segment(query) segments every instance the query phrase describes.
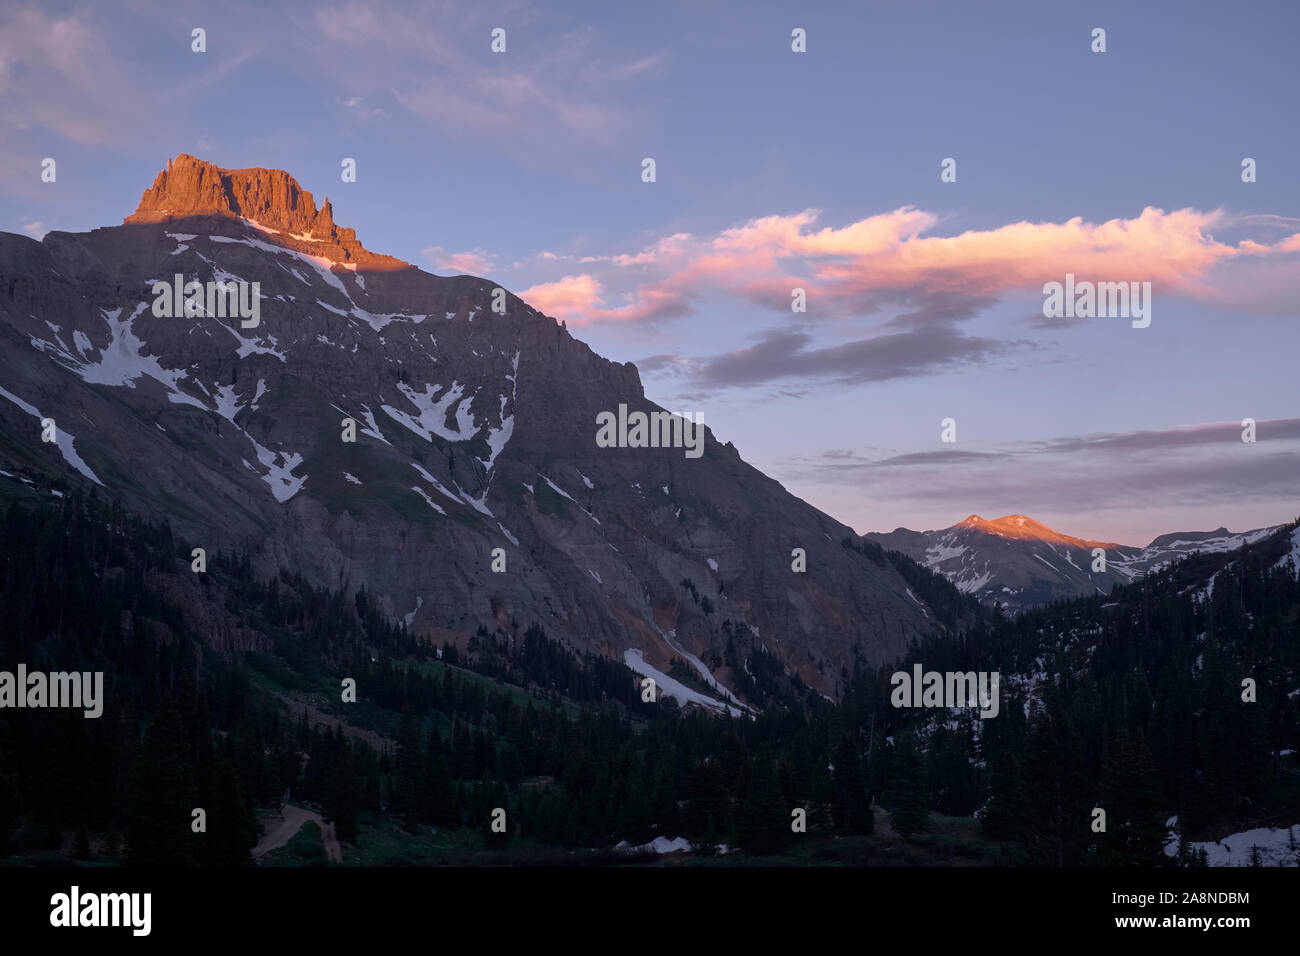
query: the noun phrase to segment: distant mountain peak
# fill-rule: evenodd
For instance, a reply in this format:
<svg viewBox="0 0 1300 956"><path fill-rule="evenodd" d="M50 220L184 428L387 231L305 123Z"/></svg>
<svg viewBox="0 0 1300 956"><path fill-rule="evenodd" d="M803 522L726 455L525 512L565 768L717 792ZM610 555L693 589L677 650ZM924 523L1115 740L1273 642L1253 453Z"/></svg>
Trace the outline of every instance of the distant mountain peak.
<svg viewBox="0 0 1300 956"><path fill-rule="evenodd" d="M327 197L319 210L311 193L303 189L294 177L284 170L263 168L225 169L182 152L157 174L152 186L144 191L136 211L124 219L125 224L158 223L199 216L218 216L249 221L264 232L276 234L276 243L306 250L345 263L355 263L370 268L401 268L409 265L392 257L373 254L360 245L353 228L341 228L334 222L332 205Z"/></svg>
<svg viewBox="0 0 1300 956"><path fill-rule="evenodd" d="M1103 542L1077 538L1062 534L1023 514L1006 515L991 521L986 520L973 513L953 527L960 528L967 528L1008 538L1042 541L1050 543L1071 545L1076 547L1109 549L1120 547L1116 542Z"/></svg>
<svg viewBox="0 0 1300 956"><path fill-rule="evenodd" d="M1128 583L1194 552L1223 553L1254 543L1278 530L1278 526L1234 534L1222 527L1212 532L1177 532L1159 536L1144 548L1074 538L1057 532L1022 514L1007 515L990 521L974 514L945 529L917 532L902 527L890 533L869 533L864 537L888 549L897 550L948 578L963 593L973 594L986 603L999 603L1013 611L1081 595L1109 592L1116 584ZM1098 565L1090 552L1099 547L1106 551L1106 563Z"/></svg>

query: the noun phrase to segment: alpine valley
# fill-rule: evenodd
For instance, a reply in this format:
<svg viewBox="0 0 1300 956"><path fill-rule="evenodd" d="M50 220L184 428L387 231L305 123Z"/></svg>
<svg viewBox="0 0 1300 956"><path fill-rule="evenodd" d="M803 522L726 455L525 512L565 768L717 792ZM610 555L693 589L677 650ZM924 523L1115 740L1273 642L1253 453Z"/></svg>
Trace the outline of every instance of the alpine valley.
<svg viewBox="0 0 1300 956"><path fill-rule="evenodd" d="M1300 527L1165 534L1144 548L1064 536L1022 515L864 536L786 491L690 413L671 413L647 399L636 366L602 359L558 322L492 282L467 275L441 277L365 247L285 171L224 168L184 154L167 163L123 224L41 239L0 232L0 673L95 676L93 707L0 705L0 858L21 865L607 865L634 863L854 865L1184 865L1297 861L1288 827L1300 822ZM985 679L985 708L890 699L894 673ZM1111 816L1106 832L1088 825L1100 802Z"/></svg>

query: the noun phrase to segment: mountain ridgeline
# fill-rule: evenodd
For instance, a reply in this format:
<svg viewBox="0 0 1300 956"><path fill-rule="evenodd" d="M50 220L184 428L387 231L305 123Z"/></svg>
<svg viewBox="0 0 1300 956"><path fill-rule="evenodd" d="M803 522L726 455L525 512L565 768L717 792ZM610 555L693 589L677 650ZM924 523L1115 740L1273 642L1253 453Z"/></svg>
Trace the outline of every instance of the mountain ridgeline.
<svg viewBox="0 0 1300 956"><path fill-rule="evenodd" d="M681 653L697 661L723 656L730 622L761 641L785 670L834 697L841 665L858 653L875 663L894 658L932 626L933 618L893 567L838 546L852 530L785 491L707 430L701 457L678 448L600 447L597 416L620 411L662 412L645 397L635 366L601 359L558 323L486 279L439 276L367 249L285 171L226 170L185 155L170 161L124 224L80 234L51 232L41 241L0 233L0 470L55 477L76 473L140 515L166 521L201 548L246 552L264 576L289 567L316 585L369 594L385 614L431 642L462 644L479 629L535 624L575 648L663 669ZM207 283L256 283L257 319L226 314ZM178 300L190 282L209 292L190 315ZM723 666L700 677L728 688L744 678ZM792 572L794 549L806 553L806 573ZM41 441L45 420L55 423L58 442Z"/></svg>
<svg viewBox="0 0 1300 956"><path fill-rule="evenodd" d="M1024 515L1010 515L990 521L973 514L956 525L937 531L916 532L902 527L888 533L869 533L864 537L886 549L897 551L950 579L962 593L971 594L988 605L999 604L1013 612L1067 598L1092 594L1107 594L1115 585L1128 583L1193 552L1230 551L1264 538L1278 529L1271 527L1235 534L1223 527L1211 532L1186 532L1161 535L1144 548L1066 536Z"/></svg>

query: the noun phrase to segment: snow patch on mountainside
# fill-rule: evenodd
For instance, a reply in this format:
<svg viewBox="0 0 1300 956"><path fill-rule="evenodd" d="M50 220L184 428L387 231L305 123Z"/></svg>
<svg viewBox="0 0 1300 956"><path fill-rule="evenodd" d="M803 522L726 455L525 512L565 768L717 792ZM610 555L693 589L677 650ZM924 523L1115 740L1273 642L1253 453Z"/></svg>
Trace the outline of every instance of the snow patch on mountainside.
<svg viewBox="0 0 1300 956"><path fill-rule="evenodd" d="M746 710L752 710L748 706L742 703L727 687L717 680L703 661L680 645L675 640L676 630L669 630L666 634L660 629L659 633L670 647L693 667L703 680L726 700ZM746 659L746 667L749 665Z"/></svg>
<svg viewBox="0 0 1300 956"><path fill-rule="evenodd" d="M462 498L449 490L430 473L418 463L411 463L413 468L417 470L423 478L431 484L442 494L449 499L461 504Z"/></svg>
<svg viewBox="0 0 1300 956"><path fill-rule="evenodd" d="M735 707L700 693L689 688L645 662L642 651L638 649L627 649L624 653L624 663L634 672L653 679L659 692L664 695L673 697L681 704L694 703L717 712L727 712L735 716L742 716L742 711Z"/></svg>
<svg viewBox="0 0 1300 956"><path fill-rule="evenodd" d="M323 257L314 256L260 240L247 238L243 239L214 235L208 237L212 242L223 243L238 243L278 255L289 255L309 265L318 272L323 279L351 301L350 297L340 278L330 270L338 263Z"/></svg>
<svg viewBox="0 0 1300 956"><path fill-rule="evenodd" d="M511 439L514 427L514 416L505 414L507 399L503 394L500 398L500 412L501 426L497 428L488 427L486 439L489 447L489 454L486 460L486 467L490 471L496 459Z"/></svg>
<svg viewBox="0 0 1300 956"><path fill-rule="evenodd" d="M1293 569L1300 573L1300 525L1297 528L1293 529L1290 536L1291 546L1289 553L1283 556L1277 563L1276 567L1280 568L1285 566L1288 560L1292 562Z"/></svg>
<svg viewBox="0 0 1300 956"><path fill-rule="evenodd" d="M267 468L267 473L261 477L269 486L277 502L285 503L301 490L308 476L294 476L291 472L303 462L303 457L298 453L275 452L264 447L245 432L245 436L254 446L258 460Z"/></svg>
<svg viewBox="0 0 1300 956"><path fill-rule="evenodd" d="M446 516L445 510L430 498L427 492L417 486L412 486L412 490L421 496L431 508L435 510L440 514Z"/></svg>
<svg viewBox="0 0 1300 956"><path fill-rule="evenodd" d="M417 602L415 608L410 612L404 616L404 620L405 626L409 628L412 624L418 612L422 606L423 602L422 596L417 596Z"/></svg>
<svg viewBox="0 0 1300 956"><path fill-rule="evenodd" d="M67 462L81 474L103 487L105 485L82 459L76 451L74 445L74 436L62 428L58 427L56 422L56 445ZM38 409L24 401L4 388L0 388L0 394L14 404L40 421L43 417Z"/></svg>
<svg viewBox="0 0 1300 956"><path fill-rule="evenodd" d="M392 418L430 443L434 434L448 441L463 441L474 437L477 431L473 414L467 401L463 401L466 386L453 382L451 386L445 389L440 398L434 399L438 386L426 384L422 392L417 392L405 383L399 383L398 388L419 414L414 417L407 413L386 404L381 406L382 410ZM452 406L456 406L455 418L456 428L451 430L446 424L447 415Z"/></svg>
<svg viewBox="0 0 1300 956"><path fill-rule="evenodd" d="M133 323L150 305L142 301L128 318L120 319L122 308L101 311L110 331L110 341L103 349L98 360L89 360L84 364L77 363L65 365L88 383L135 389L136 379L147 376L167 387L169 400L177 404L186 404L207 410L207 406L201 401L180 390L180 382L188 376L184 369L164 369L156 357L140 354L145 345L133 332Z"/></svg>
<svg viewBox="0 0 1300 956"><path fill-rule="evenodd" d="M952 546L945 543L941 543L927 548L925 565L929 567L964 554L970 549L965 545Z"/></svg>
<svg viewBox="0 0 1300 956"><path fill-rule="evenodd" d="M547 477L539 473L539 476L555 491L576 505L585 514L598 525L602 524L593 514L584 508L570 495Z"/></svg>
<svg viewBox="0 0 1300 956"><path fill-rule="evenodd" d="M963 593L968 594L978 591L984 587L993 577L993 572L986 567L986 571L981 575L973 575L956 578L953 582L956 587Z"/></svg>

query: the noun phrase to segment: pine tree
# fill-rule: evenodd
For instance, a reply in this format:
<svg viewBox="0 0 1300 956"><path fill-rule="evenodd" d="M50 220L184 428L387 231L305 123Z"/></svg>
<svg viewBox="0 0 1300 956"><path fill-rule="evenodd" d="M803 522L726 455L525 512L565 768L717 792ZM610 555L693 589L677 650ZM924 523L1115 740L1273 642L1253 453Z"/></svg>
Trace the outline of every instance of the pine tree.
<svg viewBox="0 0 1300 956"><path fill-rule="evenodd" d="M1021 764L1012 751L1001 751L994 759L990 785L990 795L981 817L983 828L990 837L1000 840L1018 840L1025 825L1027 811Z"/></svg>
<svg viewBox="0 0 1300 956"><path fill-rule="evenodd" d="M397 782L394 797L394 811L401 815L405 829L410 833L415 833L424 811L420 798L423 774L420 732L418 724L409 703L403 706L399 735L396 765Z"/></svg>
<svg viewBox="0 0 1300 956"><path fill-rule="evenodd" d="M191 811L195 806L197 792L193 754L177 700L168 698L148 729L132 782L132 815L127 862L131 865L160 866L184 866L194 864L196 857Z"/></svg>
<svg viewBox="0 0 1300 956"><path fill-rule="evenodd" d="M618 835L635 845L646 842L651 838L649 804L642 778L639 773L633 772L627 777L622 794L622 799L616 826Z"/></svg>
<svg viewBox="0 0 1300 956"><path fill-rule="evenodd" d="M841 739L836 751L833 771L835 788L834 814L836 825L844 832L859 834L871 833L874 825L873 813L870 806L870 799L866 789L861 759L858 748L852 737L845 735Z"/></svg>
<svg viewBox="0 0 1300 956"><path fill-rule="evenodd" d="M435 827L455 827L460 823L451 773L444 750L442 738L435 724L430 733L427 752L425 778L428 804L425 816Z"/></svg>
<svg viewBox="0 0 1300 956"><path fill-rule="evenodd" d="M1049 688L1045 691L1045 706L1036 716L1026 748L1026 821L1022 831L1024 843L1037 865L1065 866L1078 863L1093 836L1090 829L1090 803L1086 794L1093 790L1083 765L1083 743L1066 713L1057 689Z"/></svg>
<svg viewBox="0 0 1300 956"><path fill-rule="evenodd" d="M740 845L748 854L767 855L780 853L788 845L790 812L784 807L774 761L767 745L763 745L754 761L747 790L740 817L738 832Z"/></svg>
<svg viewBox="0 0 1300 956"><path fill-rule="evenodd" d="M334 766L328 788L326 807L335 825L335 833L340 842L355 844L357 838L358 818L358 788L362 784L357 774L350 745L344 742Z"/></svg>
<svg viewBox="0 0 1300 956"><path fill-rule="evenodd" d="M1122 730L1111 747L1111 759L1105 786L1105 803L1108 814L1108 830L1101 841L1105 851L1105 859L1111 865L1161 865L1165 863L1164 846L1168 838L1161 810L1163 800L1159 790L1159 776L1150 752L1142 738L1132 739Z"/></svg>
<svg viewBox="0 0 1300 956"><path fill-rule="evenodd" d="M899 737L894 749L893 789L890 811L890 823L894 831L905 838L929 829L930 821L926 798L926 791L922 758L914 737L908 733Z"/></svg>
<svg viewBox="0 0 1300 956"><path fill-rule="evenodd" d="M203 849L202 858L205 863L217 866L239 866L248 862L251 850L256 841L256 826L250 818L250 807L243 794L233 765L224 757L217 766L214 792L208 806L207 832L198 838Z"/></svg>
<svg viewBox="0 0 1300 956"><path fill-rule="evenodd" d="M708 826L712 826L716 832L726 832L729 824L729 799L726 789L721 768L717 760L706 759L695 767L690 784L690 800L688 806L688 824L691 834L703 833Z"/></svg>

